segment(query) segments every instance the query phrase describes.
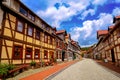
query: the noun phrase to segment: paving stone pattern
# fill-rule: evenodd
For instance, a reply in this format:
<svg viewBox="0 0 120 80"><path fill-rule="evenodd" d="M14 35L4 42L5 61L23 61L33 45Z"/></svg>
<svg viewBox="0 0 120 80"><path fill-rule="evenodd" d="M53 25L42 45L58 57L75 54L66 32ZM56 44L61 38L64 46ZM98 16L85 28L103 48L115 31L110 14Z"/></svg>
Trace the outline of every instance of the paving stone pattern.
<svg viewBox="0 0 120 80"><path fill-rule="evenodd" d="M61 72L57 75L51 79L49 80L120 80L120 77L116 76L115 74L111 73L112 72L108 70L100 65L99 65L94 61L90 59L85 59L81 61L80 61L64 70L64 71Z"/></svg>

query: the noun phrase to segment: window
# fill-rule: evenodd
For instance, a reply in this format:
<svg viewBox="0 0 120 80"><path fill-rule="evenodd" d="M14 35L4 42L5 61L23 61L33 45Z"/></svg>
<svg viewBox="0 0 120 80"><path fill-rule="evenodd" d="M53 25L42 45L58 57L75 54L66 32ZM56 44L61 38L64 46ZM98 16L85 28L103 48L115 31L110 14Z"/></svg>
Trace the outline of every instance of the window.
<svg viewBox="0 0 120 80"><path fill-rule="evenodd" d="M118 28L117 33L117 37L120 37L120 28Z"/></svg>
<svg viewBox="0 0 120 80"><path fill-rule="evenodd" d="M54 52L50 51L50 58L54 58Z"/></svg>
<svg viewBox="0 0 120 80"><path fill-rule="evenodd" d="M48 43L48 36L46 34L44 37L44 42L47 43Z"/></svg>
<svg viewBox="0 0 120 80"><path fill-rule="evenodd" d="M47 59L48 57L48 51L44 50L44 59Z"/></svg>
<svg viewBox="0 0 120 80"><path fill-rule="evenodd" d="M25 58L27 59L31 59L32 57L32 48L26 48Z"/></svg>
<svg viewBox="0 0 120 80"><path fill-rule="evenodd" d="M33 29L30 25L28 28L28 33L26 33L30 36L33 36Z"/></svg>
<svg viewBox="0 0 120 80"><path fill-rule="evenodd" d="M50 28L48 27L45 28L47 29L45 30L50 31Z"/></svg>
<svg viewBox="0 0 120 80"><path fill-rule="evenodd" d="M21 13L26 16L27 16L28 12L27 14L27 10L23 9L25 8L20 7L20 13Z"/></svg>
<svg viewBox="0 0 120 80"><path fill-rule="evenodd" d="M17 28L16 26L17 30L17 31L22 32L24 32L24 23L18 20L17 23Z"/></svg>
<svg viewBox="0 0 120 80"><path fill-rule="evenodd" d="M56 58L59 59L59 54L57 50L56 53Z"/></svg>
<svg viewBox="0 0 120 80"><path fill-rule="evenodd" d="M40 41L40 31L36 30L36 39L39 39Z"/></svg>
<svg viewBox="0 0 120 80"><path fill-rule="evenodd" d="M23 47L21 46L14 46L13 51L13 59L22 59L23 51Z"/></svg>
<svg viewBox="0 0 120 80"><path fill-rule="evenodd" d="M59 41L56 42L56 47L59 47Z"/></svg>
<svg viewBox="0 0 120 80"><path fill-rule="evenodd" d="M35 19L35 17L30 13L29 12L28 18L30 18L33 22Z"/></svg>
<svg viewBox="0 0 120 80"><path fill-rule="evenodd" d="M35 59L39 59L40 57L40 50L39 49L35 49L34 57Z"/></svg>
<svg viewBox="0 0 120 80"><path fill-rule="evenodd" d="M53 42L52 37L50 37L50 44L54 43Z"/></svg>
<svg viewBox="0 0 120 80"><path fill-rule="evenodd" d="M46 26L44 25L46 24L42 24L42 27L44 30Z"/></svg>

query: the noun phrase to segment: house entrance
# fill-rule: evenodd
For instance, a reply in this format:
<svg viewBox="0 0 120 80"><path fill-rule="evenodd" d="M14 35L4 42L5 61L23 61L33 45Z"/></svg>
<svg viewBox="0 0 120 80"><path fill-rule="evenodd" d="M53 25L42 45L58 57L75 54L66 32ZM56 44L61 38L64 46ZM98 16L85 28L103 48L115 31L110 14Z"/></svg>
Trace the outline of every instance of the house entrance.
<svg viewBox="0 0 120 80"><path fill-rule="evenodd" d="M112 62L116 62L115 61L114 49L111 49L111 52Z"/></svg>

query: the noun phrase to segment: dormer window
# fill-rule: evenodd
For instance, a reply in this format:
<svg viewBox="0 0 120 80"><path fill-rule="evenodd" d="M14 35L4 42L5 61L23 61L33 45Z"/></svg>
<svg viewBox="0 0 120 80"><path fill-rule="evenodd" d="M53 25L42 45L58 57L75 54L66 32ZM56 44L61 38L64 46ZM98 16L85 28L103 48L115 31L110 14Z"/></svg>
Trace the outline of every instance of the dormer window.
<svg viewBox="0 0 120 80"><path fill-rule="evenodd" d="M45 24L42 24L42 28L45 29Z"/></svg>
<svg viewBox="0 0 120 80"><path fill-rule="evenodd" d="M21 13L26 16L27 16L28 12L27 14L27 10L23 9L25 8L20 7L20 13Z"/></svg>
<svg viewBox="0 0 120 80"><path fill-rule="evenodd" d="M35 17L30 13L29 12L28 18L30 18L33 22L35 19Z"/></svg>
<svg viewBox="0 0 120 80"><path fill-rule="evenodd" d="M20 12L21 13L33 21L35 21L35 17L32 12L23 7L20 7L19 13Z"/></svg>

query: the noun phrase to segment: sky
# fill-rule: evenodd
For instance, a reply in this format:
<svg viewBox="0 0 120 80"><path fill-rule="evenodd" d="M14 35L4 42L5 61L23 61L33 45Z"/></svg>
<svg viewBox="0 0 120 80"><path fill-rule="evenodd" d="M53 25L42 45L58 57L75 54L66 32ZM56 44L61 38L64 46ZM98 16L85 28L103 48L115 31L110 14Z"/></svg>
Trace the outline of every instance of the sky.
<svg viewBox="0 0 120 80"><path fill-rule="evenodd" d="M98 42L97 37L96 38L97 34L96 35L97 30L107 30L109 26L113 25L113 20L114 16L116 16L120 15L120 0L21 0L24 4L34 12L41 18L45 21L50 25L57 28L57 30L66 30L68 34L69 33L71 34L71 38L76 41L79 42L80 46L83 47L90 46Z"/></svg>

